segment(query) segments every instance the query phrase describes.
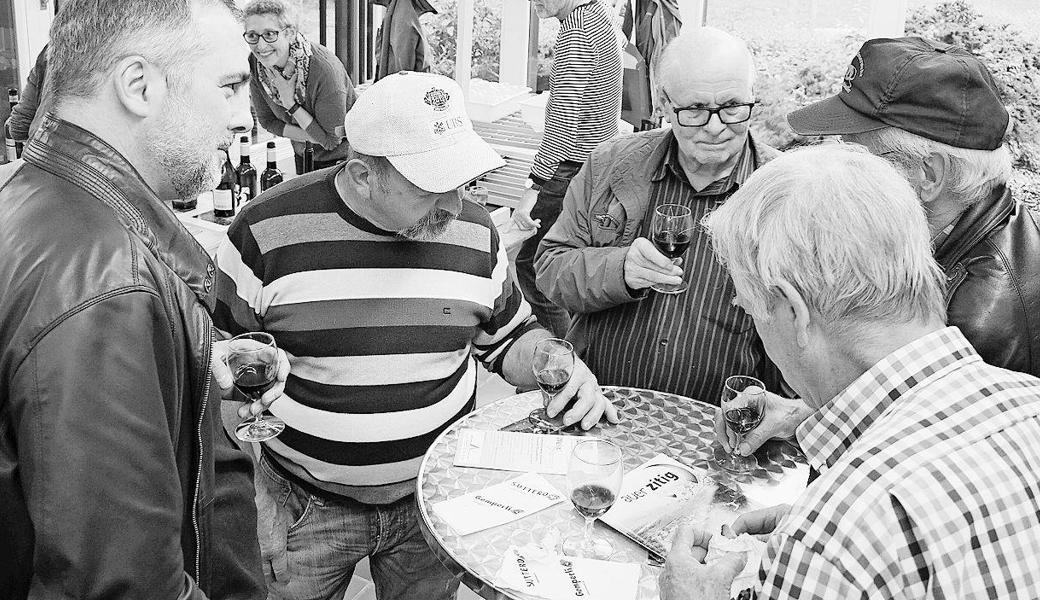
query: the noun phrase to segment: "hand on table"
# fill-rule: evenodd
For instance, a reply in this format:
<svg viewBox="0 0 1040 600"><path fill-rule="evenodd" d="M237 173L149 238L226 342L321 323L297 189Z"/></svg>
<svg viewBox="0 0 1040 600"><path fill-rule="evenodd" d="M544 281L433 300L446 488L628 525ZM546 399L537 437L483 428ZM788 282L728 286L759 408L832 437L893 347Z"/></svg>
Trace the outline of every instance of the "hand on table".
<svg viewBox="0 0 1040 600"><path fill-rule="evenodd" d="M659 251L648 238L640 237L635 239L626 254L624 261L624 277L626 285L634 290L638 290L661 284L668 285L678 285L682 283L683 269L679 266L681 258L674 262Z"/></svg>
<svg viewBox="0 0 1040 600"><path fill-rule="evenodd" d="M743 533L759 536L760 538L767 537L776 529L780 521L790 513L791 504L783 504L744 513L735 520L730 528L733 535L739 535Z"/></svg>
<svg viewBox="0 0 1040 600"><path fill-rule="evenodd" d="M664 568L658 579L661 600L718 600L730 597L730 585L744 567L747 560L746 553L731 553L708 565L704 561L712 534L698 528L693 524L687 523L678 528Z"/></svg>
<svg viewBox="0 0 1040 600"><path fill-rule="evenodd" d="M799 398L789 399L767 391L762 422L745 436L737 448L737 455L748 456L770 439L788 439L792 438L798 425L814 411ZM715 430L717 438L724 449L728 452L736 445L738 437L728 429L722 411L718 410L715 417Z"/></svg>
<svg viewBox="0 0 1040 600"><path fill-rule="evenodd" d="M528 231L540 227L540 219L532 219L530 215L536 203L538 195L538 191L533 189L526 189L517 208L513 210L512 219L515 224L520 230Z"/></svg>
<svg viewBox="0 0 1040 600"><path fill-rule="evenodd" d="M601 417L605 414L609 422L618 424L619 418L616 407L612 403L603 393L596 378L582 360L576 357L572 374L567 384L546 407L547 416L554 417L576 396L573 406L565 413L563 418L564 426L572 425L580 420L582 429L588 429L597 424Z"/></svg>
<svg viewBox="0 0 1040 600"><path fill-rule="evenodd" d="M238 414L242 418L258 415L268 409L273 402L282 396L290 367L287 356L283 350L278 349L278 371L275 385L265 392L258 401L242 403L238 410ZM224 360L228 353L229 340L214 342L211 357L211 367L213 376L221 390L221 396L225 399L231 399L234 387L233 374Z"/></svg>

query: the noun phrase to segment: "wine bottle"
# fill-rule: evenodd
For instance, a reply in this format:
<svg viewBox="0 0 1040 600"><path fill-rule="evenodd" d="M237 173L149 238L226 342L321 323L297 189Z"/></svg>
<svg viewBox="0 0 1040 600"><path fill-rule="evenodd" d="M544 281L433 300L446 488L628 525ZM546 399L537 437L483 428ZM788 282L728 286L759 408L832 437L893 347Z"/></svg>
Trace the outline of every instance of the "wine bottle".
<svg viewBox="0 0 1040 600"><path fill-rule="evenodd" d="M6 159L9 163L19 158L21 154L21 149L22 143L12 139L9 129L5 123L4 128L4 132L6 155ZM17 88L8 88L9 108L13 110L19 101L19 93Z"/></svg>
<svg viewBox="0 0 1040 600"><path fill-rule="evenodd" d="M240 161L236 171L239 189L236 206L240 206L251 200L257 192L257 171L251 164L250 156L251 152L251 141L249 135L242 135L240 142Z"/></svg>
<svg viewBox="0 0 1040 600"><path fill-rule="evenodd" d="M222 177L218 185L213 194L213 216L223 218L230 218L234 216L235 212L235 205L234 198L236 191L236 181L235 170L231 162L230 157L225 150L225 161L223 167Z"/></svg>
<svg viewBox="0 0 1040 600"><path fill-rule="evenodd" d="M267 161L266 168L261 175L260 182L261 192L265 191L283 181L283 174L277 167L277 160L276 145L274 141L269 141L266 146L267 150Z"/></svg>
<svg viewBox="0 0 1040 600"><path fill-rule="evenodd" d="M308 140L305 144L303 159L303 172L308 173L314 169L313 160L313 143Z"/></svg>

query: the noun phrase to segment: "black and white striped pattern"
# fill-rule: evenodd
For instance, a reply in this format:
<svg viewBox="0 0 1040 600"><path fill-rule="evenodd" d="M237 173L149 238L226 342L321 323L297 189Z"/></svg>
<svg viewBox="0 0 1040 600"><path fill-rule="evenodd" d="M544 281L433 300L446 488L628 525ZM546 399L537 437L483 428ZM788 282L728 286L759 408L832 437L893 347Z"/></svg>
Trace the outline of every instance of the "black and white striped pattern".
<svg viewBox="0 0 1040 600"><path fill-rule="evenodd" d="M550 77L550 97L547 105L543 138L532 167L532 174L542 180L551 179L561 161L567 160L582 163L599 143L617 135L621 109L622 81L621 37L611 18L610 11L597 0L574 9L562 23L554 49L552 70Z"/></svg>
<svg viewBox="0 0 1040 600"><path fill-rule="evenodd" d="M486 211L470 202L442 236L429 242L408 241L378 229L348 209L336 192L333 181L336 168L288 181L247 206L228 231L228 238L218 252L218 306L214 319L216 326L229 334L261 330L271 333L289 357L291 369L284 396L272 406L272 412L286 421L286 430L264 447L282 468L309 485L369 503L386 503L414 491L414 482L423 454L438 434L475 406L476 359L498 372L502 355L513 339L531 325L530 308L508 275L506 252Z"/></svg>

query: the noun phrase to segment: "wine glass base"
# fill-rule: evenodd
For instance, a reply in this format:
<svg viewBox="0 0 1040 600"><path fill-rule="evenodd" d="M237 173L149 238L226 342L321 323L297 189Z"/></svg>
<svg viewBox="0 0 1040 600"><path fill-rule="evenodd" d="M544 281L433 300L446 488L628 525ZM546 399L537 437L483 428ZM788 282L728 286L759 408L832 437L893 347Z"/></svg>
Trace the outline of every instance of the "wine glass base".
<svg viewBox="0 0 1040 600"><path fill-rule="evenodd" d="M651 289L658 293L670 295L675 295L683 293L687 291L689 287L688 283L684 282L680 284L672 286L668 285L656 285L651 287Z"/></svg>
<svg viewBox="0 0 1040 600"><path fill-rule="evenodd" d="M713 451L714 455L714 464L726 472L737 474L747 474L759 468L759 462L756 456L752 454L746 457L734 456L730 453L726 451L720 446L716 446Z"/></svg>
<svg viewBox="0 0 1040 600"><path fill-rule="evenodd" d="M558 433L576 426L576 423L569 426L564 425L563 418L563 414L567 411L562 411L555 417L549 417L544 407L532 410L528 417L529 422L539 433Z"/></svg>
<svg viewBox="0 0 1040 600"><path fill-rule="evenodd" d="M262 419L255 417L245 420L236 427L235 432L237 438L243 442L256 443L267 441L279 435L285 429L285 424L282 420L272 416L267 416Z"/></svg>
<svg viewBox="0 0 1040 600"><path fill-rule="evenodd" d="M583 535L576 535L565 539L562 548L563 554L567 556L582 558L602 560L607 560L614 554L615 550L614 546L607 540L603 538L595 536L591 536L588 547L584 546L584 540Z"/></svg>

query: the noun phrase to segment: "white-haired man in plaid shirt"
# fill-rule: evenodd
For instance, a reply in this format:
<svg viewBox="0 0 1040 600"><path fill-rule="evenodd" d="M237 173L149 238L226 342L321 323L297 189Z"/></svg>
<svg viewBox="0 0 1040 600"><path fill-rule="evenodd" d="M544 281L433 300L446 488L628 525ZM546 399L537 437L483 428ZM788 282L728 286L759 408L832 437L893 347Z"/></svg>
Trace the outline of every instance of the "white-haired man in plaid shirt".
<svg viewBox="0 0 1040 600"><path fill-rule="evenodd" d="M816 478L793 505L743 516L732 525L735 532L771 533L760 569L759 599L915 598L1040 598L1040 379L985 364L956 327L945 326L944 276L932 257L924 211L910 186L887 161L852 145L830 144L783 155L756 172L727 203L704 219L715 250L734 278L738 303L752 315L767 352L812 411L795 432ZM678 535L661 580L662 599L725 598L742 561L738 556L710 566L702 563L710 533L687 528Z"/></svg>

